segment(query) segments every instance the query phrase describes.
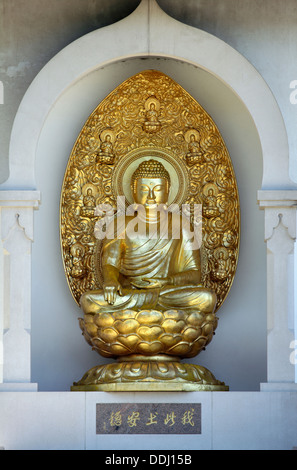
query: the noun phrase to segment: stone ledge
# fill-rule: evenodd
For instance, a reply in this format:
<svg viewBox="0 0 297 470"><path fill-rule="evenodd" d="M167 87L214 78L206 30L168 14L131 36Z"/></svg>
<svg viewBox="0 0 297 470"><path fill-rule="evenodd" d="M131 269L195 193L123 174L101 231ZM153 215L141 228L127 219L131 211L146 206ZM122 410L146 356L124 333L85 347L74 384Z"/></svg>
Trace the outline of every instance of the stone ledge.
<svg viewBox="0 0 297 470"><path fill-rule="evenodd" d="M297 392L297 383L287 382L271 382L267 383L261 383L260 386L260 390L264 392Z"/></svg>
<svg viewBox="0 0 297 470"><path fill-rule="evenodd" d="M283 190L259 190L257 193L257 198L260 208L271 207L288 207L297 205L297 190L295 189L289 190L285 189Z"/></svg>
<svg viewBox="0 0 297 470"><path fill-rule="evenodd" d="M173 450L177 449L198 450L292 450L297 444L296 432L297 422L297 392L279 392L178 392L164 393L140 392L134 393L120 392L116 393L96 392L38 392L34 393L10 392L0 393L0 445L9 450L148 450ZM201 434L146 435L145 440L142 434L123 434L115 436L111 434L96 434L96 403L102 404L157 403L166 403L201 404Z"/></svg>
<svg viewBox="0 0 297 470"><path fill-rule="evenodd" d="M38 390L38 384L36 383L26 383L16 382L14 383L0 383L0 393L3 392L37 392ZM0 402L1 400L1 395L0 397Z"/></svg>
<svg viewBox="0 0 297 470"><path fill-rule="evenodd" d="M41 198L40 192L35 190L0 190L0 207L29 207L38 208Z"/></svg>

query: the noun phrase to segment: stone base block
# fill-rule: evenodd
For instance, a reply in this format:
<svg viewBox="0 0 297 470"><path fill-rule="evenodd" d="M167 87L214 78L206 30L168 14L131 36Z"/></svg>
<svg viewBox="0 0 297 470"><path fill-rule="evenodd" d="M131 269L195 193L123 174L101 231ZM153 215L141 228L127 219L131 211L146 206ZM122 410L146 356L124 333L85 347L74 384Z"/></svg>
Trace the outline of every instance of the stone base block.
<svg viewBox="0 0 297 470"><path fill-rule="evenodd" d="M165 393L137 392L133 393L121 392L72 392L0 392L0 446L8 450L100 450L112 453L116 450L132 450L131 455L137 455L137 451L192 450L291 450L297 447L297 392L190 392L171 392ZM172 428L179 423L176 433L143 434L143 426L150 427L158 419L162 420L162 426L172 424ZM122 411L122 419L130 419L126 423L125 432L119 433L116 428L119 417L118 409ZM199 430L190 424L196 424L195 410L200 410ZM188 424L188 434L182 433L183 424ZM98 409L105 409L105 416L98 414ZM103 427L97 426L103 418ZM136 426L142 423L138 434ZM164 409L165 417L161 414ZM147 413L144 417L143 410Z"/></svg>

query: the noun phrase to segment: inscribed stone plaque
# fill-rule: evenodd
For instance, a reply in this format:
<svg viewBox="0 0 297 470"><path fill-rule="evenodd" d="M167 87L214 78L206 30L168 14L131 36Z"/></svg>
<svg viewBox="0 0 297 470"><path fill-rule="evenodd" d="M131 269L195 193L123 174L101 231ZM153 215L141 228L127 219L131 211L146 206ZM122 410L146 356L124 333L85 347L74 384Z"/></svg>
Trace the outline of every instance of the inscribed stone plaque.
<svg viewBox="0 0 297 470"><path fill-rule="evenodd" d="M121 403L115 404L101 403L96 405L96 434L201 434L201 403L197 404L182 403Z"/></svg>

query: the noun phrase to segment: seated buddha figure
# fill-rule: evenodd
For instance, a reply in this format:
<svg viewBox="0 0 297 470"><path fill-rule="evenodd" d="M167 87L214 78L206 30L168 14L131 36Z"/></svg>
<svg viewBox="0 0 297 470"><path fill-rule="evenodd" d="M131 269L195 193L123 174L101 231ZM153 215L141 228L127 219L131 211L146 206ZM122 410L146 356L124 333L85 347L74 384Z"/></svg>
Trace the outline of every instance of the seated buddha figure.
<svg viewBox="0 0 297 470"><path fill-rule="evenodd" d="M106 236L101 247L103 283L101 290L88 291L81 296L80 303L85 314L111 313L121 310L130 309L138 311L142 309L156 309L162 311L174 308L192 310L198 310L204 313L212 313L216 305L216 294L201 285L200 251L192 242L193 232L190 232L189 224L180 224L175 231L173 214L167 210L168 217L160 217L160 213L156 211L156 207L162 207L166 209L170 188L170 176L166 169L159 161L152 159L141 163L132 175L131 187L135 205L142 208L142 221L146 229L141 235L136 237L129 227L133 217L125 215L125 220L120 223L121 229L114 238ZM167 231L162 231L162 223L167 223ZM161 233L166 233L166 236L157 236Z"/></svg>
<svg viewBox="0 0 297 470"><path fill-rule="evenodd" d="M200 143L196 138L195 134L191 134L190 137L190 141L188 145L188 152L186 155L186 160L189 166L190 166L196 163L202 163L203 161L203 152L201 148Z"/></svg>
<svg viewBox="0 0 297 470"><path fill-rule="evenodd" d="M154 133L158 131L161 125L161 124L158 119L158 112L156 109L155 103L151 102L149 108L145 114L146 119L144 123L144 130L149 133Z"/></svg>
<svg viewBox="0 0 297 470"><path fill-rule="evenodd" d="M99 154L98 152L97 157L97 162L102 163L109 164L113 164L115 156L113 150L112 139L110 134L106 134L106 135L103 141L101 142Z"/></svg>

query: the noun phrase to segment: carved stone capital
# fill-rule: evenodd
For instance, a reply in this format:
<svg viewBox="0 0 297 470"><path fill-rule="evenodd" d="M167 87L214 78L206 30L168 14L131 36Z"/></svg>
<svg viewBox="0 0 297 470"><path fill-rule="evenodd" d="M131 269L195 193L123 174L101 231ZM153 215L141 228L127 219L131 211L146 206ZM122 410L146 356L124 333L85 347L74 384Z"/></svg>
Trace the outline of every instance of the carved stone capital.
<svg viewBox="0 0 297 470"><path fill-rule="evenodd" d="M294 242L296 238L296 220L297 198L297 190L266 190L264 191L258 191L258 201L260 209L265 210L265 241L270 240L273 236L276 229L282 227L287 230L287 234Z"/></svg>

